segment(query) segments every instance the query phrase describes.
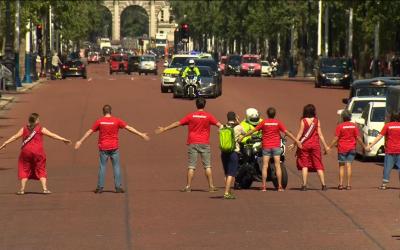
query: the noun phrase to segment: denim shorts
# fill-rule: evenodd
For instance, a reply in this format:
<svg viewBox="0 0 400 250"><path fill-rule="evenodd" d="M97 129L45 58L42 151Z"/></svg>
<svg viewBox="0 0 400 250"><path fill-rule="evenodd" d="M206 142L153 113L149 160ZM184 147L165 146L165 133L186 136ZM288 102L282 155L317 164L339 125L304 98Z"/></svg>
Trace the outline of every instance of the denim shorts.
<svg viewBox="0 0 400 250"><path fill-rule="evenodd" d="M263 148L262 153L263 151L263 156L267 156L271 157L276 156L280 156L282 152L282 149L279 147L275 147L277 148Z"/></svg>
<svg viewBox="0 0 400 250"><path fill-rule="evenodd" d="M210 145L206 144L189 144L188 147L188 168L191 169L195 169L197 164L198 155L200 155L203 165L206 168L210 167L211 160L211 156Z"/></svg>
<svg viewBox="0 0 400 250"><path fill-rule="evenodd" d="M354 161L356 154L355 150L350 151L345 153L338 153L338 162L341 163L350 163Z"/></svg>

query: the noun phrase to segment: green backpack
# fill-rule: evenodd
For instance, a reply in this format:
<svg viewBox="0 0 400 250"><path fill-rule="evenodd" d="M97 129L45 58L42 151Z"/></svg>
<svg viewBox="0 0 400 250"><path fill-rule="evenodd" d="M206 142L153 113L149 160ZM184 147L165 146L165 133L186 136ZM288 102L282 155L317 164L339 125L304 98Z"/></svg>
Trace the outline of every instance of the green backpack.
<svg viewBox="0 0 400 250"><path fill-rule="evenodd" d="M234 130L233 128L225 125L224 127L219 130L219 135L220 147L221 151L226 153L230 153L234 151L236 147L236 143L235 139Z"/></svg>

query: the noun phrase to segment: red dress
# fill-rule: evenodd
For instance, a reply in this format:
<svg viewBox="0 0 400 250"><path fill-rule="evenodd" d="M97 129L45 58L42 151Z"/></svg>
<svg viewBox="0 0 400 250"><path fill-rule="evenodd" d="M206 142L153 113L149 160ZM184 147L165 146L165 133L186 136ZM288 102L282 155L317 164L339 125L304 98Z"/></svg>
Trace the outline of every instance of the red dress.
<svg viewBox="0 0 400 250"><path fill-rule="evenodd" d="M42 128L39 124L33 129L36 133L34 137L22 147L18 163L18 178L23 179L25 178L37 180L41 178L47 178L46 165L46 157L43 146L43 139ZM33 133L27 127L23 127L23 133L22 138L24 142L29 136Z"/></svg>
<svg viewBox="0 0 400 250"><path fill-rule="evenodd" d="M298 170L302 170L302 168L308 168L309 171L324 170L324 167L322 161L322 157L320 145L320 141L318 131L318 125L319 121L315 117L313 122L315 127L312 132L309 136L302 144L302 149L297 149L297 162L296 160ZM306 119L303 119L302 121L304 125L304 129L303 134L301 138L306 134L311 125L307 123Z"/></svg>

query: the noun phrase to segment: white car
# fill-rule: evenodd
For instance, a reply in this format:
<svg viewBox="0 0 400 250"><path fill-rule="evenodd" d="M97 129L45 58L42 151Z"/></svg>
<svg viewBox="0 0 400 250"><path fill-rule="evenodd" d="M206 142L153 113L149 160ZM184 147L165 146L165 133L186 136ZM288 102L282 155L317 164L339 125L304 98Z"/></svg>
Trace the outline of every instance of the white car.
<svg viewBox="0 0 400 250"><path fill-rule="evenodd" d="M261 76L267 76L271 77L272 73L272 68L269 62L267 61L261 61Z"/></svg>
<svg viewBox="0 0 400 250"><path fill-rule="evenodd" d="M386 102L370 102L365 108L360 118L355 121L359 129L360 136L365 144L367 145L373 141L379 134L383 127L385 123L386 109ZM378 143L373 146L369 152L366 152L361 145L357 144L356 150L357 154L361 155L363 159L370 157L380 157L384 156L384 145L385 141L383 137Z"/></svg>
<svg viewBox="0 0 400 250"><path fill-rule="evenodd" d="M345 108L347 110L352 114L352 118L351 121L354 122L359 118L361 117L362 113L367 105L371 102L386 102L386 97L368 96L365 96L361 97L354 97L349 100L348 103ZM344 109L342 109L337 111L337 114L340 116Z"/></svg>
<svg viewBox="0 0 400 250"><path fill-rule="evenodd" d="M140 57L139 67L138 72L140 76L143 72L144 73L147 75L148 73L152 73L155 75L157 75L157 66L156 59L154 55L144 55Z"/></svg>

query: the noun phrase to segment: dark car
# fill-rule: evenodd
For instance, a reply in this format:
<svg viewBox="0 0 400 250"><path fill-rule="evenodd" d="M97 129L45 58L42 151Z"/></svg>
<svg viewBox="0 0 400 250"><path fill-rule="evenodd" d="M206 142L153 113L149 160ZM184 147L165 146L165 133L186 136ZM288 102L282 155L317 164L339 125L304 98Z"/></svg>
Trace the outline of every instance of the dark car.
<svg viewBox="0 0 400 250"><path fill-rule="evenodd" d="M238 76L236 75L240 75L240 66L242 62L242 56L238 55L230 55L227 57L227 61L226 63L224 72L225 76L233 75Z"/></svg>
<svg viewBox="0 0 400 250"><path fill-rule="evenodd" d="M315 71L315 87L318 88L322 86L341 86L348 89L353 81L353 69L351 60L346 58L321 58L318 62Z"/></svg>
<svg viewBox="0 0 400 250"><path fill-rule="evenodd" d="M387 92L387 87L389 86L393 86L400 85L400 77L377 77L377 78L358 80L353 82L351 86L350 93L350 97L348 98L351 98L355 96L386 96ZM347 104L348 100L349 99L345 98L342 100L344 104Z"/></svg>
<svg viewBox="0 0 400 250"><path fill-rule="evenodd" d="M86 66L79 60L70 60L63 64L61 72L62 74L62 78L64 79L67 77L81 77L85 79L87 78Z"/></svg>
<svg viewBox="0 0 400 250"><path fill-rule="evenodd" d="M198 66L198 67L200 71L200 85L198 90L198 94L199 96L215 98L219 96L219 90L221 86L218 82L217 76L216 76L211 68L207 66ZM179 76L179 77L175 83L173 89L173 97L176 98L181 97L185 97L185 83L181 76Z"/></svg>
<svg viewBox="0 0 400 250"><path fill-rule="evenodd" d="M131 72L137 72L139 71L140 57L141 56L129 56L128 59L128 74L131 74Z"/></svg>

